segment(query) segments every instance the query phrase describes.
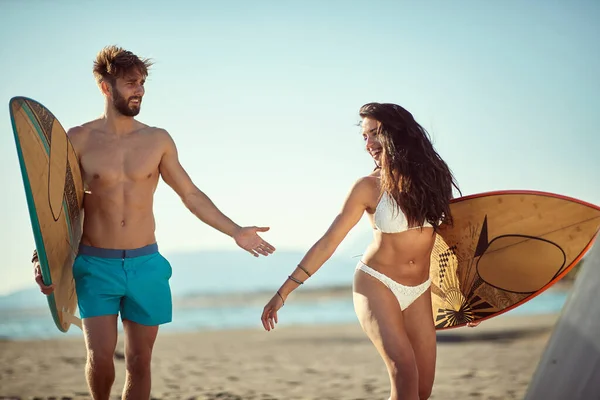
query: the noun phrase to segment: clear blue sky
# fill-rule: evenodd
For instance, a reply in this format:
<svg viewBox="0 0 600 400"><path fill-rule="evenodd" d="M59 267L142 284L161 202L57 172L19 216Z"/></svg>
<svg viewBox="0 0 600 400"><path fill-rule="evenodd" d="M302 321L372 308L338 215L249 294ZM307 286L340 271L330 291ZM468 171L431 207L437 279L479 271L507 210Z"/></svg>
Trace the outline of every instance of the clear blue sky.
<svg viewBox="0 0 600 400"><path fill-rule="evenodd" d="M196 1L54 2L5 0L0 3L0 99L5 111L0 113L1 208L4 213L0 244L0 294L33 285L30 262L33 240L8 112L9 98L23 94L44 103L67 128L97 117L103 112L103 100L91 73L93 57L105 44L117 44L156 61L146 85L146 94L139 120L168 130L176 140L182 162L196 183L227 214L239 223L272 227L265 237L280 249L306 249L328 228L353 182L373 169L357 128L359 106L370 101L396 102L408 108L431 133L435 146L453 170L464 194L503 189L532 189L560 193L600 205L599 162L600 90L600 3L596 1L459 1L389 2L311 1ZM161 182L156 197L157 237L163 251L236 248L230 239L198 222L168 187ZM364 219L343 246L370 229ZM364 248L350 249L360 254Z"/></svg>

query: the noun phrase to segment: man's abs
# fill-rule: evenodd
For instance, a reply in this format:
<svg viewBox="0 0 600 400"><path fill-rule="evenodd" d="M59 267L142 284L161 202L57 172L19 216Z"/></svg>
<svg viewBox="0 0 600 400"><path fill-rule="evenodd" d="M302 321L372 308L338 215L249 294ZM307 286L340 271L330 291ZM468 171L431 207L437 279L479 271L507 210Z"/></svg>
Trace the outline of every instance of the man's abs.
<svg viewBox="0 0 600 400"><path fill-rule="evenodd" d="M84 201L84 216L83 235L80 243L95 247L117 249L135 249L155 242L155 222L152 208L153 202L153 190L145 185L128 190L114 190L109 193L91 190L91 194L87 194Z"/></svg>

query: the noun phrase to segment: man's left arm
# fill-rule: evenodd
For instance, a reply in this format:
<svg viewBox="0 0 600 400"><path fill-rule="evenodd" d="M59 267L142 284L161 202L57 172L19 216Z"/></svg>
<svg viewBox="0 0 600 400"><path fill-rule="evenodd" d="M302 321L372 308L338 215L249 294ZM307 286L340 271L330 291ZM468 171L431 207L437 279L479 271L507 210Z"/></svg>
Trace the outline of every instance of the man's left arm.
<svg viewBox="0 0 600 400"><path fill-rule="evenodd" d="M241 227L220 211L210 198L196 186L180 163L176 146L172 138L167 132L163 130L162 135L165 142L165 149L160 162L159 169L161 175L166 184L170 186L180 197L185 205L195 216L208 225L234 239L238 245L255 256L271 254L275 249L256 233L270 230L266 227Z"/></svg>

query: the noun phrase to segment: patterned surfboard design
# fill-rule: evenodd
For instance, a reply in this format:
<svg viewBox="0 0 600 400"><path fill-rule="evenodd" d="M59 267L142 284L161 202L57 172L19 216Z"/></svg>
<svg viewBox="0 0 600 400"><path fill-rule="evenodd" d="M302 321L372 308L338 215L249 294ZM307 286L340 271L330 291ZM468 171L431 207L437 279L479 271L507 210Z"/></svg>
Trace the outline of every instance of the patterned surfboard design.
<svg viewBox="0 0 600 400"><path fill-rule="evenodd" d="M483 320L506 312L530 300L550 287L565 275L583 256L591 246L600 229L600 207L571 198L549 193L529 191L502 191L486 193L455 199L451 205L454 221L453 226L443 225L436 240L431 258L432 295L434 322L437 330L461 326L471 321Z"/></svg>

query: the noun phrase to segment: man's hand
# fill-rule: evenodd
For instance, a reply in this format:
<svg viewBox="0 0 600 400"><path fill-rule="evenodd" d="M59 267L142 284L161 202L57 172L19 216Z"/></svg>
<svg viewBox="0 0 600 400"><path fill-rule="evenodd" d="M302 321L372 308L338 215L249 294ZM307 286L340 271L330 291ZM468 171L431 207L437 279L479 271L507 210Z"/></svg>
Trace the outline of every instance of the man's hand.
<svg viewBox="0 0 600 400"><path fill-rule="evenodd" d="M34 263L34 270L35 280L38 285L39 286L42 293L46 295L50 295L54 290L54 284L52 284L48 286L44 284L42 276L41 269L39 262L39 261L36 260L32 263Z"/></svg>
<svg viewBox="0 0 600 400"><path fill-rule="evenodd" d="M257 232L265 232L269 230L269 227L258 227L255 226L251 227L244 227L238 230L233 236L234 239L237 245L257 258L261 254L267 256L275 251L275 248L260 237Z"/></svg>

